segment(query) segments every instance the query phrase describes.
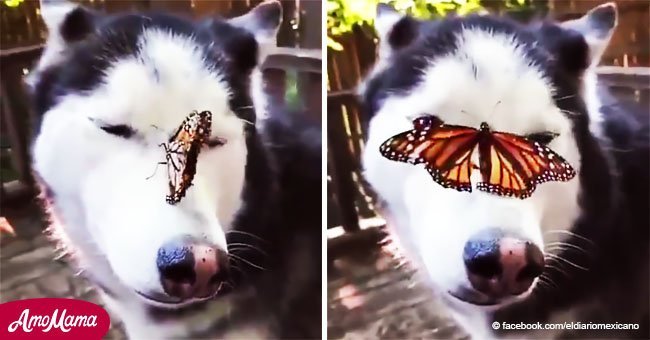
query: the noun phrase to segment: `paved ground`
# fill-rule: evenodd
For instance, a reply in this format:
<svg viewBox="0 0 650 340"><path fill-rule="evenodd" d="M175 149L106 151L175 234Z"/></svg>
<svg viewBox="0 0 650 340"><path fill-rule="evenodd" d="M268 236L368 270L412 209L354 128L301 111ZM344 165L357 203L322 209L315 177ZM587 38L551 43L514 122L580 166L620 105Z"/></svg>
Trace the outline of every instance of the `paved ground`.
<svg viewBox="0 0 650 340"><path fill-rule="evenodd" d="M390 256L379 248L375 249L364 248L337 258L328 269L328 338L334 339L468 339L467 335L453 322L438 302L434 300L428 289L418 280L414 270L405 265L401 265Z"/></svg>
<svg viewBox="0 0 650 340"><path fill-rule="evenodd" d="M397 262L379 249L362 248L334 260L328 271L328 333L330 339L442 339L466 339L467 337L450 319L439 304L431 298L429 291L417 279L414 271L406 266L399 266ZM53 244L43 235L43 223L37 207L26 207L10 213L12 223L17 233L15 237L3 234L0 240L0 301L4 302L35 297L58 297L82 299L102 305L95 290L82 278L74 274L76 270L63 259L56 260ZM125 339L119 318L111 314L112 326L105 339ZM5 210L2 215L8 215Z"/></svg>
<svg viewBox="0 0 650 340"><path fill-rule="evenodd" d="M42 233L44 226L38 208L31 206L25 206L18 209L11 209L11 211L3 211L3 216L10 215L12 224L17 233L15 237L4 233L0 239L0 303L22 299L42 297L57 297L81 299L102 305L95 290L82 278L74 274L76 270L63 260L55 260L55 254L53 245ZM111 328L104 339L126 339L119 320L115 315L110 314L112 323Z"/></svg>

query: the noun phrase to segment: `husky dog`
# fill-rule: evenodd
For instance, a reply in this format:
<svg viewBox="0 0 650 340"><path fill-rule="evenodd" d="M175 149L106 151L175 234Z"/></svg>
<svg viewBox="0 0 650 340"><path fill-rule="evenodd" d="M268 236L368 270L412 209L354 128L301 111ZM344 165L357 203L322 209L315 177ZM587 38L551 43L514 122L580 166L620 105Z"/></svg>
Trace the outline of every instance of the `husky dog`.
<svg viewBox="0 0 650 340"><path fill-rule="evenodd" d="M123 321L128 337L145 339L217 337L221 338L320 337L320 210L320 127L271 107L263 120L257 118L251 86L260 75L258 65L275 42L275 37L283 14L278 1L263 2L247 14L233 19L212 18L199 22L163 13L100 14L70 2L42 2L42 15L49 32L45 49L30 79L35 109L39 116L32 152L34 169L43 189L46 206L52 214L52 233L100 292L109 309ZM176 205L165 202L170 192L171 164L156 166L165 161L167 149L160 146L171 141L191 111L211 112L210 135L203 140L195 165L196 174L184 197Z"/></svg>
<svg viewBox="0 0 650 340"><path fill-rule="evenodd" d="M368 118L368 138L363 157L365 177L379 195L398 240L406 254L421 271L459 323L473 338L516 337L629 337L648 338L649 306L649 161L648 112L638 116L617 103L606 103L597 82L595 70L617 23L617 9L613 2L596 7L581 18L563 23L541 22L524 25L491 15L423 21L399 14L388 6L380 4L375 25L381 40L377 64L359 89ZM544 183L527 199L502 197L475 189L481 177L479 171L472 172L472 192L461 192L438 185L423 167L389 160L381 156L379 146L393 135L413 128L413 118L433 115L446 124L478 128L485 121L491 129L523 136L548 136L539 140L572 165L578 175L569 181ZM570 325L575 330L509 330L505 323L548 323L571 321L582 323ZM612 323L609 329L588 323Z"/></svg>

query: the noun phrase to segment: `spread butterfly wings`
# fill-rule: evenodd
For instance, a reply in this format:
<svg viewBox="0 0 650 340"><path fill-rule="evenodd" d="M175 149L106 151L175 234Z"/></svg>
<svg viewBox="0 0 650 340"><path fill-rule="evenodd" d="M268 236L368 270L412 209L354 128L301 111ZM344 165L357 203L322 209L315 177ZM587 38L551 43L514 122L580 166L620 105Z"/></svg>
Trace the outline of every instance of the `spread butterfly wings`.
<svg viewBox="0 0 650 340"><path fill-rule="evenodd" d="M472 168L471 156L478 142L478 130L471 128L459 126L438 124L434 121L428 121L416 120L414 129L396 135L389 139L380 146L380 151L383 156L391 160L416 164L424 163L426 169L437 183L446 188L451 188L461 191L471 192L471 184L470 180Z"/></svg>
<svg viewBox="0 0 650 340"><path fill-rule="evenodd" d="M563 158L544 145L513 134L501 132L492 132L486 123L481 124L480 130L462 126L446 125L439 121L428 119L416 119L414 123L414 129L393 136L380 146L380 151L383 156L391 160L416 164L425 164L425 168L437 183L446 188L471 192L471 174L474 167L471 160L472 154L478 144L480 168L483 181L476 186L479 190L503 196L514 196L522 199L529 197L539 184L549 181L567 181L575 177L575 171Z"/></svg>
<svg viewBox="0 0 650 340"><path fill-rule="evenodd" d="M503 196L513 196L523 199L531 196L537 185L549 181L567 181L575 177L575 171L567 161L547 147L538 143L516 135L500 132L492 132L489 139L479 145L482 178L484 182L477 184L477 189Z"/></svg>
<svg viewBox="0 0 650 340"><path fill-rule="evenodd" d="M198 160L198 156L202 146L210 138L212 116L209 111L204 111L199 114L195 111L188 115L170 141L164 145L166 154L166 159L169 181L169 193L166 197L166 201L171 204L177 204L185 195L187 190L192 184L196 171L196 165Z"/></svg>

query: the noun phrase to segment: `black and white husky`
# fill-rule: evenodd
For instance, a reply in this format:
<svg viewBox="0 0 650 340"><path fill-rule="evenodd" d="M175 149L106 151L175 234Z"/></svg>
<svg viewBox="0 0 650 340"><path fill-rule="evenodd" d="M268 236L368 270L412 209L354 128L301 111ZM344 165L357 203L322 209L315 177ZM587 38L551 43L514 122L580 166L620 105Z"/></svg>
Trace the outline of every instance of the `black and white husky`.
<svg viewBox="0 0 650 340"><path fill-rule="evenodd" d="M162 13L104 15L68 2L43 2L41 12L50 33L43 54L29 81L33 91L35 109L40 116L33 147L33 167L43 187L44 196L55 220L50 230L98 288L108 308L123 320L128 337L145 339L217 337L221 338L320 337L320 228L321 222L320 185L320 127L269 107L266 115L256 114L251 86L261 79L258 65L272 45L282 17L278 1L265 2L245 15L230 20L213 18L200 22ZM211 111L212 117L211 134L199 154L193 184L179 204L170 205L164 200L169 191L167 166L155 167L167 158L161 144L168 142L191 111Z"/></svg>
<svg viewBox="0 0 650 340"><path fill-rule="evenodd" d="M605 103L596 83L595 69L617 23L617 10L613 2L595 8L581 18L564 23L544 22L523 26L493 15L423 21L399 14L387 6L380 5L375 25L381 40L377 64L359 90L368 118L369 135L363 157L365 176L381 198L398 240L408 257L418 266L461 325L476 339L499 337L559 337L571 334L580 338L607 337L629 337L648 338L649 308L649 160L648 113L636 116L617 104ZM578 173L571 181L541 183L529 199L506 198L476 190L470 193L442 188L422 167L390 161L379 154L380 145L395 134L411 129L413 117L435 116L445 123L477 128L486 121L493 130L523 135L557 136L540 140L570 163ZM538 323L557 329L537 332L508 330L506 323ZM577 321L572 332L546 323ZM542 259L530 256L535 253L544 255ZM473 186L481 179L473 178Z"/></svg>

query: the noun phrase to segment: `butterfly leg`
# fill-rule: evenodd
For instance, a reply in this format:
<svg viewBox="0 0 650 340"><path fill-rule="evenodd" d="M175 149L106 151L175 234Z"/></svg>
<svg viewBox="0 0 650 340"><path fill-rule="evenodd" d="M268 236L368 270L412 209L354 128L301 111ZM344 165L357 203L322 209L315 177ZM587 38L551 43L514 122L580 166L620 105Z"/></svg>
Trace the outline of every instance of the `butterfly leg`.
<svg viewBox="0 0 650 340"><path fill-rule="evenodd" d="M179 159L175 160L172 156L172 153L167 153L166 158L167 161L164 163L169 164L171 164L174 168L175 171L180 171L183 164L182 163ZM177 164L177 160L179 162L181 162L181 164Z"/></svg>
<svg viewBox="0 0 650 340"><path fill-rule="evenodd" d="M179 171L179 168L173 160L171 156L172 153L178 154L178 152L172 151L169 147L168 143L162 143L157 146L165 148L164 149L166 154L165 159L166 157L166 162L158 162L154 171L154 173L146 178L147 180L153 177L157 171L158 166L161 165L166 165L171 163L174 167L176 171Z"/></svg>
<svg viewBox="0 0 650 340"><path fill-rule="evenodd" d="M165 152L165 153L169 153L169 147L168 143L162 143L157 146L159 147L163 147L163 148Z"/></svg>

